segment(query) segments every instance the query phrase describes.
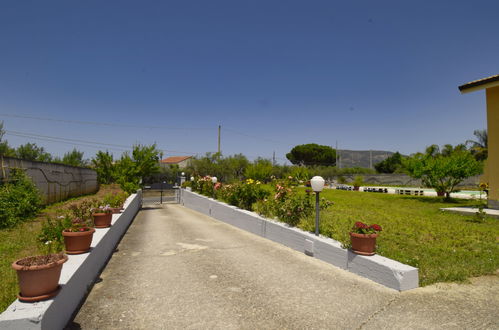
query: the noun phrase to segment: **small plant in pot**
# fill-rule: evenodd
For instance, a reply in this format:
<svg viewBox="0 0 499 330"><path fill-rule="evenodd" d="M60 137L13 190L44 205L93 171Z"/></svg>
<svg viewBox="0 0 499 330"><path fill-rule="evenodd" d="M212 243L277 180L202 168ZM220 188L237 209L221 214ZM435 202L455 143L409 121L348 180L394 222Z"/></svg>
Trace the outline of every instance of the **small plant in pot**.
<svg viewBox="0 0 499 330"><path fill-rule="evenodd" d="M352 185L354 186L353 190L358 191L360 187L363 183L363 177L361 176L355 176L354 181L353 179Z"/></svg>
<svg viewBox="0 0 499 330"><path fill-rule="evenodd" d="M111 226L112 216L112 211L109 205L101 206L103 205L96 207L92 208L92 215L95 227L96 228L107 228Z"/></svg>
<svg viewBox="0 0 499 330"><path fill-rule="evenodd" d="M12 264L12 268L17 272L20 291L18 295L18 299L25 302L34 302L49 299L55 296L58 292L60 288L59 283L60 276L63 264L68 260L68 256L62 253L51 254L27 257L17 260Z"/></svg>
<svg viewBox="0 0 499 330"><path fill-rule="evenodd" d="M117 214L120 213L124 206L124 202L126 201L127 195L125 192L119 193L113 192L115 193L110 193L105 195L103 199L103 204L108 205L111 209L113 214Z"/></svg>
<svg viewBox="0 0 499 330"><path fill-rule="evenodd" d="M62 236L64 237L65 249L67 254L80 254L85 253L89 251L95 230L92 226L91 222L87 219L75 218L71 219L68 215L65 218L66 227L62 232Z"/></svg>
<svg viewBox="0 0 499 330"><path fill-rule="evenodd" d="M375 254L376 242L376 238L378 237L378 233L382 231L382 227L376 224L368 225L359 221L354 224L350 233L351 243L351 247L353 252L361 255L370 256Z"/></svg>

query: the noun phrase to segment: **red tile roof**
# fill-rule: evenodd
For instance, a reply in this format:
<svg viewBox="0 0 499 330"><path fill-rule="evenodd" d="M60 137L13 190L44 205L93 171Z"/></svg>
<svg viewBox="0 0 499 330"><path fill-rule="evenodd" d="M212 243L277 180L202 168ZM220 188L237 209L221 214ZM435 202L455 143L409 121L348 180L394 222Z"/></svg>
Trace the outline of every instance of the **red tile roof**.
<svg viewBox="0 0 499 330"><path fill-rule="evenodd" d="M161 163L170 164L176 164L181 162L190 158L192 158L192 156L173 156L164 159L160 161Z"/></svg>

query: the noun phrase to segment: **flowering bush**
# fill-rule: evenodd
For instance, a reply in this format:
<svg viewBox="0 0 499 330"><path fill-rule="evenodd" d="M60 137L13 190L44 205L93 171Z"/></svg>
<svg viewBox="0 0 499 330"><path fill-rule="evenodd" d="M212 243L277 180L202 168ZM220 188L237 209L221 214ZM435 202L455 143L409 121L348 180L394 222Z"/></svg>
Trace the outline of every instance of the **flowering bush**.
<svg viewBox="0 0 499 330"><path fill-rule="evenodd" d="M244 209L252 211L253 210L253 206L257 201L265 199L269 194L262 186L260 181L251 179L248 179L240 183L237 183L220 186L214 188L218 191L218 195L225 201L230 204L238 207Z"/></svg>
<svg viewBox="0 0 499 330"><path fill-rule="evenodd" d="M305 218L312 215L314 210L314 205L311 190L306 190L305 194L300 194L294 186L296 182L293 177L289 177L288 180L278 181L275 186L275 193L272 198L258 203L256 207L258 213L264 216L271 217L276 217L280 220L290 225L295 226L299 223L301 219ZM333 203L323 198L320 201L320 205L321 209L326 209L332 205Z"/></svg>
<svg viewBox="0 0 499 330"><path fill-rule="evenodd" d="M214 192L214 187L211 176L205 176L203 177L198 177L191 183L192 187L192 190L200 193L206 196L213 196Z"/></svg>
<svg viewBox="0 0 499 330"><path fill-rule="evenodd" d="M70 219L81 219L85 221L88 221L92 219L92 208L97 202L98 204L97 200L93 199L91 200L85 200L81 202L76 202L71 204L67 207L66 214Z"/></svg>
<svg viewBox="0 0 499 330"><path fill-rule="evenodd" d="M359 222L355 222L354 226L353 226L351 231L352 233L363 234L375 234L381 231L382 231L382 227L376 224L368 225L362 222L358 221Z"/></svg>

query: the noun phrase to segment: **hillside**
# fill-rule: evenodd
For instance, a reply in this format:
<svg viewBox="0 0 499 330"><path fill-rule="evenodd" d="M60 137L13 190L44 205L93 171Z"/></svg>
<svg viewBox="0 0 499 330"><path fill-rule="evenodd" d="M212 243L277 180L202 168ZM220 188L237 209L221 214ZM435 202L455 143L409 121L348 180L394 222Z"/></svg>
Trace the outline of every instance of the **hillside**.
<svg viewBox="0 0 499 330"><path fill-rule="evenodd" d="M340 149L338 151L340 159L339 164L342 168L361 167L365 168L369 168L371 163L371 156L372 158L372 164L373 166L378 163L391 156L394 152L389 151L369 150L344 150Z"/></svg>

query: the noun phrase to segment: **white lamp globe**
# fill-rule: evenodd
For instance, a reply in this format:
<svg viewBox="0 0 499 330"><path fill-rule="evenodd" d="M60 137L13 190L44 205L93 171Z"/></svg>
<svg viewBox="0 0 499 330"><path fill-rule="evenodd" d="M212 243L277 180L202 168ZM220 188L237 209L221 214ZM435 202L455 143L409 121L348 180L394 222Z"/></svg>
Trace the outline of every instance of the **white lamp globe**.
<svg viewBox="0 0 499 330"><path fill-rule="evenodd" d="M314 176L310 181L312 189L316 192L320 192L322 191L324 187L325 181L321 176Z"/></svg>
<svg viewBox="0 0 499 330"><path fill-rule="evenodd" d="M215 183L213 184L217 183L217 177L213 177L211 178L212 182L213 183Z"/></svg>
<svg viewBox="0 0 499 330"><path fill-rule="evenodd" d="M192 175L190 179L192 181L194 181L195 179Z"/></svg>
<svg viewBox="0 0 499 330"><path fill-rule="evenodd" d="M185 176L185 173L183 172L181 172L181 176Z"/></svg>

